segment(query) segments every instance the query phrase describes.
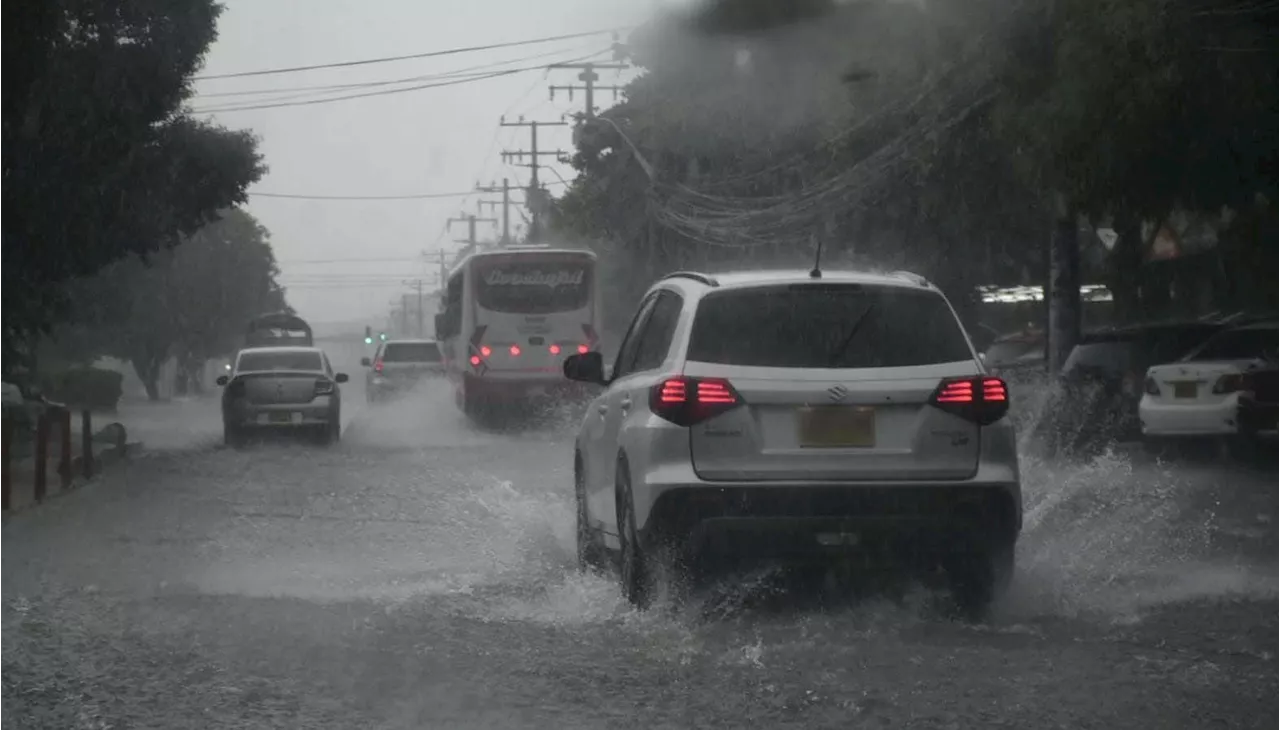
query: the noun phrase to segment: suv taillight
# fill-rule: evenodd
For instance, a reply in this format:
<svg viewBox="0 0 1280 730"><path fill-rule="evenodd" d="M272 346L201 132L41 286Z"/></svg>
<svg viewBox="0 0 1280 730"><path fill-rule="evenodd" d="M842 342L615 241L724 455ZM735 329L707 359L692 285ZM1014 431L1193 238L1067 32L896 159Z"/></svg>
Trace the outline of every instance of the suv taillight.
<svg viewBox="0 0 1280 730"><path fill-rule="evenodd" d="M650 391L650 409L655 415L681 426L690 426L735 408L744 402L727 380L720 378L698 378L679 376L666 379L653 386Z"/></svg>
<svg viewBox="0 0 1280 730"><path fill-rule="evenodd" d="M1150 395L1157 396L1161 394L1158 384L1155 378L1149 375L1145 378L1144 389L1145 393Z"/></svg>
<svg viewBox="0 0 1280 730"><path fill-rule="evenodd" d="M938 386L930 400L930 404L938 408L980 425L989 425L1001 419L1007 413L1009 406L1009 395L1007 385L1002 379L988 375L944 379Z"/></svg>
<svg viewBox="0 0 1280 730"><path fill-rule="evenodd" d="M373 367L374 371L378 373L382 373L384 368L383 360L379 358L375 362Z"/></svg>

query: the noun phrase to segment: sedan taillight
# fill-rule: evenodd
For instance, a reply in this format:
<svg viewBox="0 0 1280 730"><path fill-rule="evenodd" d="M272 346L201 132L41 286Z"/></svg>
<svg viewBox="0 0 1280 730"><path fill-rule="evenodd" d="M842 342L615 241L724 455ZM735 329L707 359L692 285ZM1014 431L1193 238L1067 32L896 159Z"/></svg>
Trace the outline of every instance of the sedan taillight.
<svg viewBox="0 0 1280 730"><path fill-rule="evenodd" d="M1240 391L1244 389L1245 380L1242 374L1236 373L1222 375L1216 382L1212 391L1215 394L1226 394Z"/></svg>
<svg viewBox="0 0 1280 730"><path fill-rule="evenodd" d="M333 382L324 378L320 378L315 381L314 395L328 395L334 392L335 387Z"/></svg>

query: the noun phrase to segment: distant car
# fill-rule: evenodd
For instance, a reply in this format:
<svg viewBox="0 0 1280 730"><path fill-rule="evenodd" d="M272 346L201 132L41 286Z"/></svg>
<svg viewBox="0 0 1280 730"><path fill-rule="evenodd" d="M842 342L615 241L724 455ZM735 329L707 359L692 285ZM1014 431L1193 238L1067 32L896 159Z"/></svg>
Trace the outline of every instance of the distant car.
<svg viewBox="0 0 1280 730"><path fill-rule="evenodd" d="M444 377L445 371L439 346L434 340L418 339L401 339L381 343L373 358L362 358L362 365L369 369L366 375L366 397L369 402L376 402L405 389L413 387L422 377Z"/></svg>
<svg viewBox="0 0 1280 730"><path fill-rule="evenodd" d="M1025 374L1043 374L1046 370L1045 347L1046 343L1043 331L1037 330L1006 334L996 338L983 353L982 359L986 367L993 372L1003 375Z"/></svg>
<svg viewBox="0 0 1280 730"><path fill-rule="evenodd" d="M1148 368L1180 357L1226 327L1219 322L1177 321L1140 324L1101 328L1083 334L1080 341L1067 357L1058 380L1058 389L1045 411L1049 415L1037 424L1037 439L1059 454L1091 454L1115 441L1135 441L1141 438L1138 405L1143 393L1143 381Z"/></svg>
<svg viewBox="0 0 1280 730"><path fill-rule="evenodd" d="M624 594L641 606L652 594L652 575L670 558L691 566L706 558L820 561L840 555L872 559L888 553L925 572L943 566L960 605L982 610L1010 580L1022 517L1019 465L1006 383L986 373L952 307L938 288L914 274L873 275L832 271L815 278L808 272L762 272L710 275L680 272L658 281L643 298L610 370L598 351L570 356L563 366L567 378L606 387L589 408L575 440L574 462L578 555L583 567L601 565L612 551L620 562Z"/></svg>
<svg viewBox="0 0 1280 730"><path fill-rule="evenodd" d="M328 444L340 439L341 396L339 384L347 382L347 374L334 372L326 354L315 347L260 347L239 351L230 374L218 377L217 383L224 388L222 399L224 438L228 445L240 445L250 433L263 429L286 430L310 434L321 443Z"/></svg>
<svg viewBox="0 0 1280 730"><path fill-rule="evenodd" d="M1144 440L1155 443L1173 439L1235 437L1241 432L1241 425L1238 413L1241 395L1245 390L1245 376L1252 371L1269 365L1274 368L1277 360L1277 341L1280 334L1275 321L1231 328L1218 333L1177 361L1153 366L1147 370L1143 396L1139 405L1139 416Z"/></svg>

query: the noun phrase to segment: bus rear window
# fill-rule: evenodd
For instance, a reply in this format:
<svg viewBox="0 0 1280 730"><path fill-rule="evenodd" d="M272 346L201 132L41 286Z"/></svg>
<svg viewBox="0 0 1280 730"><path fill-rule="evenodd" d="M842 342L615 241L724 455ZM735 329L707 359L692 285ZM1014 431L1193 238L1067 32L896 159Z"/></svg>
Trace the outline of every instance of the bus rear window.
<svg viewBox="0 0 1280 730"><path fill-rule="evenodd" d="M591 294L593 268L589 262L581 260L561 260L557 261L510 261L476 265L476 302L481 308L496 312L542 314L575 310L587 306Z"/></svg>

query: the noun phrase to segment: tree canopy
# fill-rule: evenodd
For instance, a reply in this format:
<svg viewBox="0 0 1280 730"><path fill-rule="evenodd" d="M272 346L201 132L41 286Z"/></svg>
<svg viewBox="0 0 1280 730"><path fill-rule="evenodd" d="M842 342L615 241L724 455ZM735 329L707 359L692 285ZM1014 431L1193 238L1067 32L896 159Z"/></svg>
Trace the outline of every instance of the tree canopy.
<svg viewBox="0 0 1280 730"><path fill-rule="evenodd" d="M279 274L266 230L246 211L230 208L213 223L184 238L177 246L151 256L146 262L136 255L110 264L95 275L73 282L68 288L71 302L69 323L54 330L53 350L60 359L87 361L104 354L130 362L153 397L162 364L174 357L182 371L195 372L208 360L234 351L251 319L265 312L286 310L284 292L274 278Z"/></svg>
<svg viewBox="0 0 1280 730"><path fill-rule="evenodd" d="M557 206L556 227L620 256L619 286L685 265L714 267L808 262L820 237L828 261L875 267L918 269L962 299L977 285L1044 282L1051 201L1065 195L1072 210L1093 216L1160 217L1176 207L1207 211L1245 206L1260 192L1274 200L1276 144L1275 5L1241 0L1219 3L1172 0L976 0L813 2L780 5L760 0L719 0L683 17L666 18L634 33L628 42L644 74L627 86L625 100L579 131L574 162L581 174Z"/></svg>
<svg viewBox="0 0 1280 730"><path fill-rule="evenodd" d="M66 311L64 284L129 255L147 255L167 247L213 220L217 211L245 200L245 189L264 172L254 139L248 133L231 131L184 115L181 104L191 95L190 81L214 37L221 6L213 0L39 0L6 5L4 31L6 79L3 90L4 242L3 248L4 366L9 370Z"/></svg>

